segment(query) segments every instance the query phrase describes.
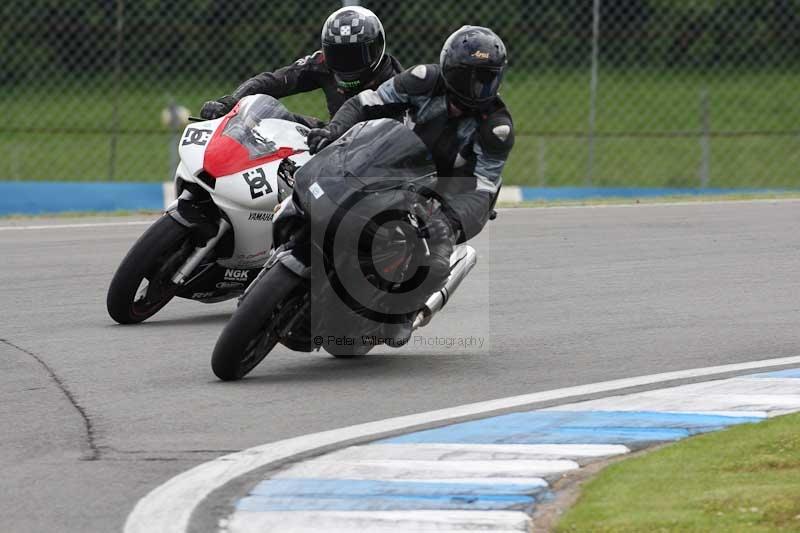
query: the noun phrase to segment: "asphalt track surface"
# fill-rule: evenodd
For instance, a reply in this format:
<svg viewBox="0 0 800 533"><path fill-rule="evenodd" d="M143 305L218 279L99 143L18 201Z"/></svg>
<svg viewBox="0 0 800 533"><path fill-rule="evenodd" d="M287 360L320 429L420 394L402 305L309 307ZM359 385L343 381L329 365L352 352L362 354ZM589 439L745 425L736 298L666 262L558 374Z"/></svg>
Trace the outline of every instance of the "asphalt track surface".
<svg viewBox="0 0 800 533"><path fill-rule="evenodd" d="M384 349L360 361L336 360L322 353L302 354L281 349L270 355L244 382L220 384L209 370L210 351L233 306L232 302L210 305L176 300L146 324L130 327L116 326L105 312L105 293L113 271L144 225L5 230L9 225L90 224L98 219L0 222L0 308L3 318L0 328L0 469L0 531L119 531L136 501L171 476L225 453L302 434L472 402L631 376L800 354L800 201L625 207L521 209L507 210L476 240L480 262L448 306L410 345L398 350ZM467 337L484 347L458 345ZM141 219L114 218L115 223Z"/></svg>

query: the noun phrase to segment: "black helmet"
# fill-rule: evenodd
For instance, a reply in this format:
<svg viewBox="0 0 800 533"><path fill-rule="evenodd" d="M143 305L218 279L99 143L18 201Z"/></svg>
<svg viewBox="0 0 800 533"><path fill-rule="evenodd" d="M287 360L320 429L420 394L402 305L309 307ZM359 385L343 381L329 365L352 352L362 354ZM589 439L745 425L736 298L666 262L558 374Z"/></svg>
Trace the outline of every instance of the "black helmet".
<svg viewBox="0 0 800 533"><path fill-rule="evenodd" d="M506 47L501 39L490 29L477 26L464 26L449 36L442 49L440 57L440 65L445 84L457 103L468 108L478 108L492 101L497 95L507 61Z"/></svg>
<svg viewBox="0 0 800 533"><path fill-rule="evenodd" d="M340 87L350 90L358 90L363 83L368 83L380 64L385 54L385 34L382 24L376 15L368 9L358 6L342 7L330 15L323 26L321 38L323 51L327 65L334 73Z"/></svg>

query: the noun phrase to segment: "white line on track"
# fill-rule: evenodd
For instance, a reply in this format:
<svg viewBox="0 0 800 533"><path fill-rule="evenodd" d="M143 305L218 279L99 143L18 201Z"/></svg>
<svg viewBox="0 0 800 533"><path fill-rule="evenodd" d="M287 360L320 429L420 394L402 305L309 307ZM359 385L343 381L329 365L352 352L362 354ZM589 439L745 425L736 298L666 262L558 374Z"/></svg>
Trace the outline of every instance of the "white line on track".
<svg viewBox="0 0 800 533"><path fill-rule="evenodd" d="M99 228L104 227L127 226L149 225L153 223L154 220L138 221L116 222L88 223L58 224L23 225L17 226L0 226L0 231L29 230L69 229L84 228Z"/></svg>
<svg viewBox="0 0 800 533"><path fill-rule="evenodd" d="M680 206L704 206L734 204L763 204L800 203L800 198L777 198L773 199L758 199L672 202L656 202L609 204L567 205L560 205L556 202L552 205L512 207L497 208L499 212L540 209L551 210L574 209L602 209L625 208L665 207ZM62 229L70 229L123 226L150 225L156 218L148 220L117 222L80 223L60 224L14 225L0 226L0 231Z"/></svg>
<svg viewBox="0 0 800 533"><path fill-rule="evenodd" d="M625 445L607 444L487 444L441 443L407 444L393 443L391 444L373 444L350 447L324 455L325 459L330 461L377 460L408 461L408 460L459 461L471 460L480 461L494 460L501 458L518 460L533 459L568 459L593 458L630 453ZM761 416L766 419L766 413ZM731 416L742 416L737 414Z"/></svg>
<svg viewBox="0 0 800 533"><path fill-rule="evenodd" d="M419 531L447 533L461 532L466 533L478 531L488 533L520 533L529 531L530 518L524 511L498 511L484 512L472 510L433 511L425 510L405 511L320 511L301 513L291 511L263 513L257 512L239 512L227 525L230 531L241 530L241 523L246 524L247 531L276 531L275 524L280 524L280 533L295 533L313 531L324 531L324 533L351 533L355 531L374 533L395 533L399 531ZM367 530L364 525L368 519L371 527ZM320 528L320 524L325 524L324 530Z"/></svg>
<svg viewBox="0 0 800 533"><path fill-rule="evenodd" d="M149 533L153 531L182 533L187 530L193 512L200 503L216 489L237 478L254 470L279 461L284 461L302 453L310 453L323 448L387 433L400 431L426 424L443 423L449 420L548 401L560 400L677 380L714 376L720 374L800 364L800 356L795 356L669 372L583 385L476 403L419 414L404 416L296 437L251 448L206 462L176 476L154 489L137 503L127 519L124 528L124 533Z"/></svg>
<svg viewBox="0 0 800 533"><path fill-rule="evenodd" d="M480 480L491 477L520 478L539 478L577 469L580 465L573 460L553 459L528 460L524 459L474 461L404 460L375 460L361 459L349 461L345 460L330 460L324 458L301 462L275 475L272 479L313 479L386 480L411 479L437 480L443 478L469 478Z"/></svg>

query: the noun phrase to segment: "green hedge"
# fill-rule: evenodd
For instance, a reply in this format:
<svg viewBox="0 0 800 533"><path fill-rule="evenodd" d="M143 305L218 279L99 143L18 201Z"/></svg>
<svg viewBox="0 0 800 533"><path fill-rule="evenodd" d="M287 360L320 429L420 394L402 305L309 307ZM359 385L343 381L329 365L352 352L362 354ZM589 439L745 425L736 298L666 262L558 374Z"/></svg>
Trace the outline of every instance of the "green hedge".
<svg viewBox="0 0 800 533"><path fill-rule="evenodd" d="M122 69L129 77L208 73L220 78L240 79L257 71L284 65L318 47L319 27L327 14L342 4L333 0L271 2L264 0L243 0L234 4L223 0L123 0L88 1L74 0L9 0L0 7L0 83L12 84L67 75L113 74L120 43ZM762 0L758 2L727 0L689 2L684 0L603 0L601 12L602 62L607 65L663 68L670 66L771 68L800 63L800 0ZM462 24L489 25L507 40L516 69L584 66L588 63L592 21L592 0L499 0L489 3L463 0L413 1L376 0L362 2L380 15L387 29L389 46L405 64L434 61L445 36Z"/></svg>

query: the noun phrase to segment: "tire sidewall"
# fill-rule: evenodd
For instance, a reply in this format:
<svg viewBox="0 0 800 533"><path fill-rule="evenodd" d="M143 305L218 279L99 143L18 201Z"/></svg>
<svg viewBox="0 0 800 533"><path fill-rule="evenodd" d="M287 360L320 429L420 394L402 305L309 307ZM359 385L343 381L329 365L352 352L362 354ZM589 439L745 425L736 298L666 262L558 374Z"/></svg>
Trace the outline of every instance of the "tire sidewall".
<svg viewBox="0 0 800 533"><path fill-rule="evenodd" d="M181 246L190 233L190 229L180 224L170 216L165 214L151 225L137 240L120 263L110 283L107 295L107 309L111 318L121 324L131 324L141 322L152 316L171 300L171 296L143 314L134 312L133 305L136 293L143 279L159 266L158 261L164 254Z"/></svg>
<svg viewBox="0 0 800 533"><path fill-rule="evenodd" d="M268 323L277 308L303 280L279 262L254 281L231 318L222 331L213 351L211 363L214 374L219 378L226 381L241 379L263 360L267 353L249 368L242 368L242 360L244 352L251 341L263 332L265 328L270 328L274 326Z"/></svg>

